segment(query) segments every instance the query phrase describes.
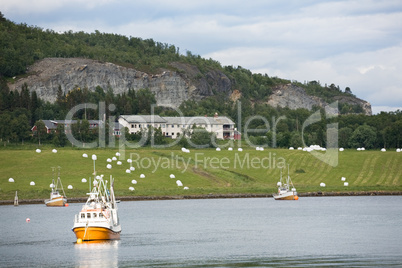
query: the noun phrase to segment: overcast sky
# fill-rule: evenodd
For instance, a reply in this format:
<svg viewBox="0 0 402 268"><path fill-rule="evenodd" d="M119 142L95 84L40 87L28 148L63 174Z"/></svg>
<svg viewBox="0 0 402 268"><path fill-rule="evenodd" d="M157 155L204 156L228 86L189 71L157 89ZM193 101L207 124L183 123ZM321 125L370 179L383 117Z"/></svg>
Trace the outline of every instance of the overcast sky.
<svg viewBox="0 0 402 268"><path fill-rule="evenodd" d="M0 10L6 18L17 23L23 23L57 31L74 31L116 33L130 37L151 38L159 42L172 44L180 48L181 53L188 51L206 58L212 58L224 65L241 66L254 72L302 82L315 80L324 85L333 83L343 90L349 86L355 95L370 102L374 112L402 109L402 0L347 0L343 1L293 0L256 0L252 1L226 0L204 0L200 1L182 0L146 0L0 0Z"/></svg>

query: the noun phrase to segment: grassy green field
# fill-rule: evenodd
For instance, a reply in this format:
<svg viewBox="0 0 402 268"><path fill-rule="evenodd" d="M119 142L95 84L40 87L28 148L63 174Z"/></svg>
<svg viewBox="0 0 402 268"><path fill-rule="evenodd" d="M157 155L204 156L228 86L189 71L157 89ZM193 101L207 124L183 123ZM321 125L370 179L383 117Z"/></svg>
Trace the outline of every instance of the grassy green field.
<svg viewBox="0 0 402 268"><path fill-rule="evenodd" d="M107 179L111 174L115 179L115 196L163 196L225 194L264 194L276 192L276 184L280 176L281 167L285 167L284 173L286 177L288 163L290 168L290 175L299 193L308 192L385 191L401 191L402 161L402 153L396 153L394 149L386 152L346 150L338 155L338 165L333 168L306 152L296 150L274 149L267 149L260 151L250 148L242 151L222 149L219 153L213 149L192 149L190 153L185 153L178 149L154 149L150 148L125 150L120 159L123 165L117 165L116 161L112 161L112 169L107 169L107 158L113 158L118 149L82 149L62 148L56 153L52 153L52 148L44 147L41 153L36 153L34 149L0 149L0 200L12 200L17 190L20 199L44 199L49 197L51 183L53 176L52 167L61 166L61 178L67 197L85 197L90 183L81 183L82 178L89 180L93 172L92 154L97 154L96 169L98 175L103 174ZM130 167L127 158L133 159L132 165L136 171L125 173ZM189 190L176 186L176 180L180 180ZM345 177L350 186L344 187L341 177ZM176 179L169 178L169 174L174 174ZM8 182L9 178L13 178L15 183ZM135 185L130 182L134 179L138 181ZM130 186L134 187L136 191L129 191ZM35 181L35 186L30 186L31 181ZM320 187L321 182L325 183L326 187ZM72 185L73 189L67 189L67 185ZM88 154L88 158L82 157L84 153ZM144 174L146 178L140 178L140 174Z"/></svg>

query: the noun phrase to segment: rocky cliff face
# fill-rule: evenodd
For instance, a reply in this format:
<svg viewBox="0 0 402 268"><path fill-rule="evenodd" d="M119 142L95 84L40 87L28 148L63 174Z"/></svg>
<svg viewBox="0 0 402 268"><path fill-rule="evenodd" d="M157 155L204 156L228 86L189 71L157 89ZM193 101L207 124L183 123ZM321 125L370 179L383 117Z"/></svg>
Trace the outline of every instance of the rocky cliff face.
<svg viewBox="0 0 402 268"><path fill-rule="evenodd" d="M231 81L226 75L219 71L211 71L202 76L197 67L181 63L172 63L173 67L179 71L176 72L167 70L159 74L151 75L131 68L127 68L110 63L105 63L88 59L76 58L48 58L34 64L28 71L31 75L20 79L14 83L9 85L10 90L20 90L23 84L26 83L31 91L36 91L39 97L46 101L55 102L59 85L65 93L77 86L82 87L86 87L93 92L98 85L104 89L112 88L115 94L120 94L131 89L137 90L143 88L149 88L155 95L158 106L177 107L183 102L190 99L199 100L214 94L212 89L229 94L231 90Z"/></svg>
<svg viewBox="0 0 402 268"><path fill-rule="evenodd" d="M297 86L292 84L288 84L286 85L282 85L277 87L273 90L273 94L269 97L268 104L274 107L288 107L291 109L305 108L304 109L312 110L314 106L324 107L329 104L319 97L308 95L303 88ZM341 103L347 103L353 105L360 105L363 109L366 115L372 115L371 107L370 103L352 96L338 96L333 99Z"/></svg>
<svg viewBox="0 0 402 268"><path fill-rule="evenodd" d="M10 90L21 90L22 85L26 82L30 91L35 91L41 99L51 102L55 102L59 85L66 94L75 87L86 87L93 92L98 85L105 90L112 88L115 94L120 94L132 89L137 90L143 88L149 88L155 95L158 106L177 107L183 102L190 99L197 101L214 94L223 93L234 101L240 98L242 92L231 89L236 87L231 80L222 72L218 70L211 70L204 74L195 66L177 62L171 63L172 70L167 70L155 75L148 74L134 69L88 59L76 58L48 58L37 62L28 69L29 75L9 84ZM278 86L275 88L267 103L274 107L288 107L292 109L304 108L310 110L315 106L325 107L327 103L319 97L307 95L304 89L292 84ZM334 99L341 103L345 103L362 106L365 114L371 115L371 105L366 101L350 96L340 96Z"/></svg>

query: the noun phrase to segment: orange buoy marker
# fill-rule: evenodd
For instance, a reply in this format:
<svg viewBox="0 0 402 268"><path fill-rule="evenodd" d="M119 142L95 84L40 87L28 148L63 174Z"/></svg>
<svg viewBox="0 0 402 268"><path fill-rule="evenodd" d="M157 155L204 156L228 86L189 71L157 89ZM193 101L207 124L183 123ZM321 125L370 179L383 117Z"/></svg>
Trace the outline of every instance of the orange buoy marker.
<svg viewBox="0 0 402 268"><path fill-rule="evenodd" d="M82 239L80 238L78 238L76 242L78 243L76 244L81 244L82 243Z"/></svg>
<svg viewBox="0 0 402 268"><path fill-rule="evenodd" d="M294 195L294 200L298 200L299 199L297 195L295 197Z"/></svg>
<svg viewBox="0 0 402 268"><path fill-rule="evenodd" d="M68 207L70 205L67 203L66 202L65 207Z"/></svg>
<svg viewBox="0 0 402 268"><path fill-rule="evenodd" d="M26 221L28 224L30 222L30 218L27 218Z"/></svg>

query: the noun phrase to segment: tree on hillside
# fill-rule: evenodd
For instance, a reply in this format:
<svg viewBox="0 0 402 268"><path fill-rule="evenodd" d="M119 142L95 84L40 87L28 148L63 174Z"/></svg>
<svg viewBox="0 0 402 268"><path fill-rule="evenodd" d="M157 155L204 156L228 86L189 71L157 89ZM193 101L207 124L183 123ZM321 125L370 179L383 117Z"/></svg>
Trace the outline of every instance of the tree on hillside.
<svg viewBox="0 0 402 268"><path fill-rule="evenodd" d="M369 126L366 124L362 125L355 129L355 130L352 134L349 143L350 147L354 148L363 147L367 149L370 149L374 147L377 135L376 133L376 129L373 127Z"/></svg>
<svg viewBox="0 0 402 268"><path fill-rule="evenodd" d="M41 120L39 120L35 122L36 130L34 133L34 135L38 140L39 145L41 145L41 140L44 140L46 136L47 132L46 130L45 123Z"/></svg>
<svg viewBox="0 0 402 268"><path fill-rule="evenodd" d="M339 140L339 147L346 148L350 147L349 146L349 141L351 136L353 132L354 131L350 128L348 127L344 127L340 129L339 130L338 138Z"/></svg>

